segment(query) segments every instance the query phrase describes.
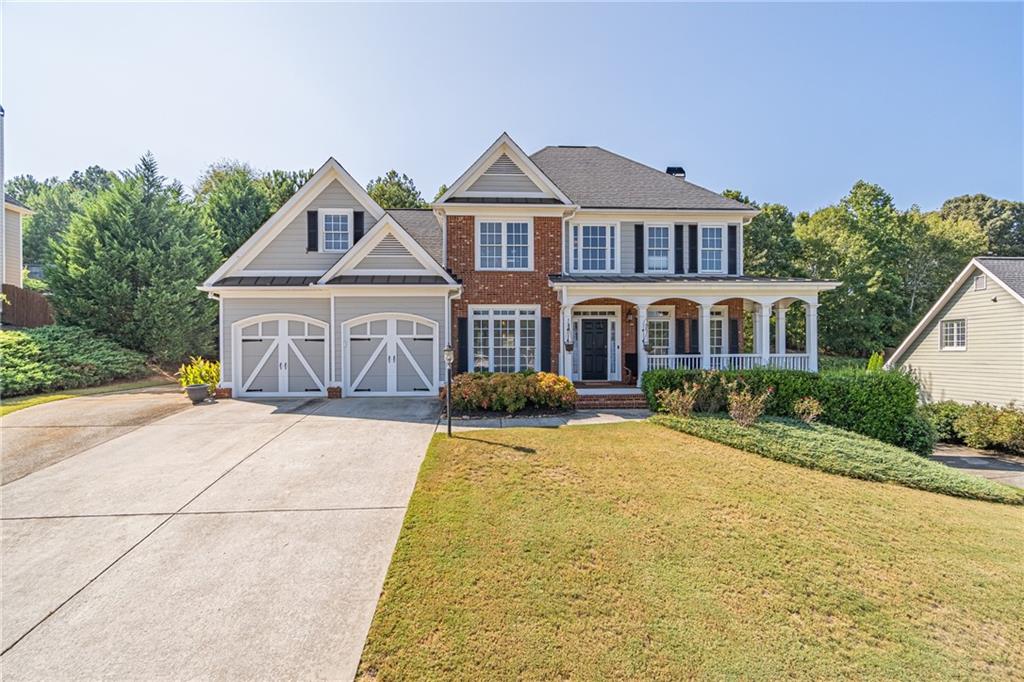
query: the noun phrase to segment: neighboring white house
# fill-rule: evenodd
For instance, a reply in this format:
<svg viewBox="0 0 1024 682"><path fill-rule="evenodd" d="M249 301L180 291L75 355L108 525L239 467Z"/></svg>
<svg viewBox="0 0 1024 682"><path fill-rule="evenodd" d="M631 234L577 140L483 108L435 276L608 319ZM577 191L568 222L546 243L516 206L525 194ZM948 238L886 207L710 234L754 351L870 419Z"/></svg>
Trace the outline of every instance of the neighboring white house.
<svg viewBox="0 0 1024 682"><path fill-rule="evenodd" d="M920 379L922 399L927 402L950 400L966 403L978 401L1001 406L1014 402L1024 406L1024 258L996 257L977 257L970 262L900 346L887 363L887 367L906 367Z"/></svg>

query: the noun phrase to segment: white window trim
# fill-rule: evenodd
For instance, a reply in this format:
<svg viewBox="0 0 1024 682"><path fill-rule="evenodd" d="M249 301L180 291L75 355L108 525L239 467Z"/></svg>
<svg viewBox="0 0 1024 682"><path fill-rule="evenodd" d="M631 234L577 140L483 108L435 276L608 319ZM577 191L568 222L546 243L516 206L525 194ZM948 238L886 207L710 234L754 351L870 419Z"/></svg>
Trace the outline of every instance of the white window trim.
<svg viewBox="0 0 1024 682"><path fill-rule="evenodd" d="M531 272L534 268L534 219L530 218L489 217L477 217L475 241L473 251L473 264L477 270L481 270L485 272L505 271L514 272ZM480 225L484 222L497 222L502 224L502 240L500 245L502 256L502 265L498 267L481 267L480 262ZM526 222L526 267L507 267L508 259L508 226L509 222Z"/></svg>
<svg viewBox="0 0 1024 682"><path fill-rule="evenodd" d="M661 222L652 222L650 223L644 222L644 273L674 273L675 231L674 224ZM668 234L668 250L665 269L660 269L654 270L649 267L650 261L650 236L652 227L667 228Z"/></svg>
<svg viewBox="0 0 1024 682"><path fill-rule="evenodd" d="M656 311L669 312L668 317L654 318L655 319L667 320L669 322L668 345L668 355L675 355L676 341L676 320L675 315L676 309L674 305L652 305L648 307L648 319L647 317L648 328L646 331L646 338L650 340L650 333L649 326L652 319L649 314Z"/></svg>
<svg viewBox="0 0 1024 682"><path fill-rule="evenodd" d="M354 209L328 208L318 209L319 251L327 253L344 253L352 248L354 239ZM328 215L345 215L348 219L348 248L344 249L327 249L325 245L325 217Z"/></svg>
<svg viewBox="0 0 1024 682"><path fill-rule="evenodd" d="M711 351L712 355L729 355L729 309L728 305L713 305L711 309L711 321L720 320L722 327L722 343L720 353L715 353L713 349ZM710 323L708 333L710 348Z"/></svg>
<svg viewBox="0 0 1024 682"><path fill-rule="evenodd" d="M981 274L973 276L973 291L983 291L987 290L987 278L985 274Z"/></svg>
<svg viewBox="0 0 1024 682"><path fill-rule="evenodd" d="M963 352L967 350L967 322L966 318L941 319L938 328L938 346L940 352ZM946 323L955 323L958 322L963 322L964 333L963 336L964 342L962 346L945 346L943 342L943 328Z"/></svg>
<svg viewBox="0 0 1024 682"><path fill-rule="evenodd" d="M543 350L541 346L542 335L541 331L542 323L541 307L539 304L513 305L492 304L480 305L475 304L467 306L467 368L468 372L487 371L495 371L490 369L478 370L475 364L475 339L474 312L482 310L530 310L534 313L535 325L535 350L534 371L540 371L542 354ZM493 324L491 323L489 335L488 366L489 368L494 366ZM520 336L517 323L516 330L516 337L515 356L517 366L520 360ZM488 315L487 320L494 321L493 315ZM518 371L529 368L520 367Z"/></svg>
<svg viewBox="0 0 1024 682"><path fill-rule="evenodd" d="M723 274L727 271L728 247L728 229L726 224L720 223L698 223L698 274ZM716 270L704 269L703 264L703 254L705 249L703 243L703 230L706 228L720 228L722 237L721 258L721 267Z"/></svg>
<svg viewBox="0 0 1024 682"><path fill-rule="evenodd" d="M618 222L598 221L587 221L583 222L574 222L570 224L568 237L569 253L569 263L568 271L572 273L587 274L601 274L618 273L620 269L621 256L623 247L622 242L622 231ZM607 268L609 258L605 258L606 268L601 270L587 269L582 269L582 230L582 226L601 227L608 228L609 244L613 231L615 239L615 250L611 265ZM581 232L578 246L574 242L574 231L579 228ZM579 261L580 268L574 267Z"/></svg>

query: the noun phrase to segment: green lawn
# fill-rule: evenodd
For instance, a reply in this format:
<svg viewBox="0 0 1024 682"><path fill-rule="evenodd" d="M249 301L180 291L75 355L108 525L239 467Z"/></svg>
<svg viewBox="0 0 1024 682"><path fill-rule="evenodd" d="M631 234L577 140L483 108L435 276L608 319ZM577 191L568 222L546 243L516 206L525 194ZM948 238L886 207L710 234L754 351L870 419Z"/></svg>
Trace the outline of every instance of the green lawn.
<svg viewBox="0 0 1024 682"><path fill-rule="evenodd" d="M435 437L423 465L359 667L361 679L549 679L814 678L1021 679L1024 670L1024 512L1023 508L944 496L888 484L846 478L767 459L644 422L611 425L482 431Z"/></svg>
<svg viewBox="0 0 1024 682"><path fill-rule="evenodd" d="M37 405L60 400L83 396L117 392L136 389L154 387L175 384L173 380L164 376L156 375L150 378L134 381L122 381L100 386L65 390L57 392L15 397L10 399L4 398L0 404L0 417L16 411Z"/></svg>

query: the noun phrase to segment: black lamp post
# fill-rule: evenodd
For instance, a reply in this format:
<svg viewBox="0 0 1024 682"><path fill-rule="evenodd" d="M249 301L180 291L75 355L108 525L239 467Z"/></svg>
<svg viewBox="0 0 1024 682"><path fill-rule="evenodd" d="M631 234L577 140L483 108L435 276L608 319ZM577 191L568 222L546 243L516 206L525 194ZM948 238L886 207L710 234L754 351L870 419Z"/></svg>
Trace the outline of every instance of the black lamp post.
<svg viewBox="0 0 1024 682"><path fill-rule="evenodd" d="M447 377L446 384L446 406L447 428L447 436L450 438L452 434L451 396L452 370L455 354L454 350L449 343L443 350L443 355L446 366L446 373Z"/></svg>

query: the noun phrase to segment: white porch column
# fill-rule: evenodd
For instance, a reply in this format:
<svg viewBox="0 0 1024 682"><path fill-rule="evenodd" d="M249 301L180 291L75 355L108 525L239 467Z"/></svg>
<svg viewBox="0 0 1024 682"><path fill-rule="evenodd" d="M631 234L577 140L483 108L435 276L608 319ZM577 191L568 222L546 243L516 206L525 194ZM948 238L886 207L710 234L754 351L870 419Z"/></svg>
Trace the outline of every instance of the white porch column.
<svg viewBox="0 0 1024 682"><path fill-rule="evenodd" d="M760 320L762 315L761 310L762 306L758 303L752 312L753 337L752 350L753 353L758 354L762 353L761 342L761 336L760 334L761 324Z"/></svg>
<svg viewBox="0 0 1024 682"><path fill-rule="evenodd" d="M771 304L759 303L759 313L756 334L758 338L758 351L761 357L760 364L766 366L770 363L770 320Z"/></svg>
<svg viewBox="0 0 1024 682"><path fill-rule="evenodd" d="M706 369L711 369L710 323L711 319L711 304L699 304L700 324L700 329L699 336L701 359L701 368Z"/></svg>
<svg viewBox="0 0 1024 682"><path fill-rule="evenodd" d="M637 304L637 329L638 385L640 379L647 370L647 353L644 347L647 341L647 318L648 306L645 304Z"/></svg>
<svg viewBox="0 0 1024 682"><path fill-rule="evenodd" d="M817 328L818 320L818 303L805 303L806 335L806 351L808 355L809 371L818 372L818 332Z"/></svg>
<svg viewBox="0 0 1024 682"><path fill-rule="evenodd" d="M787 306L777 303L776 308L776 354L786 354L786 318Z"/></svg>
<svg viewBox="0 0 1024 682"><path fill-rule="evenodd" d="M572 340L572 305L562 305L560 309L560 329L559 369L561 375L571 379L572 365L572 353L566 350L566 343Z"/></svg>

